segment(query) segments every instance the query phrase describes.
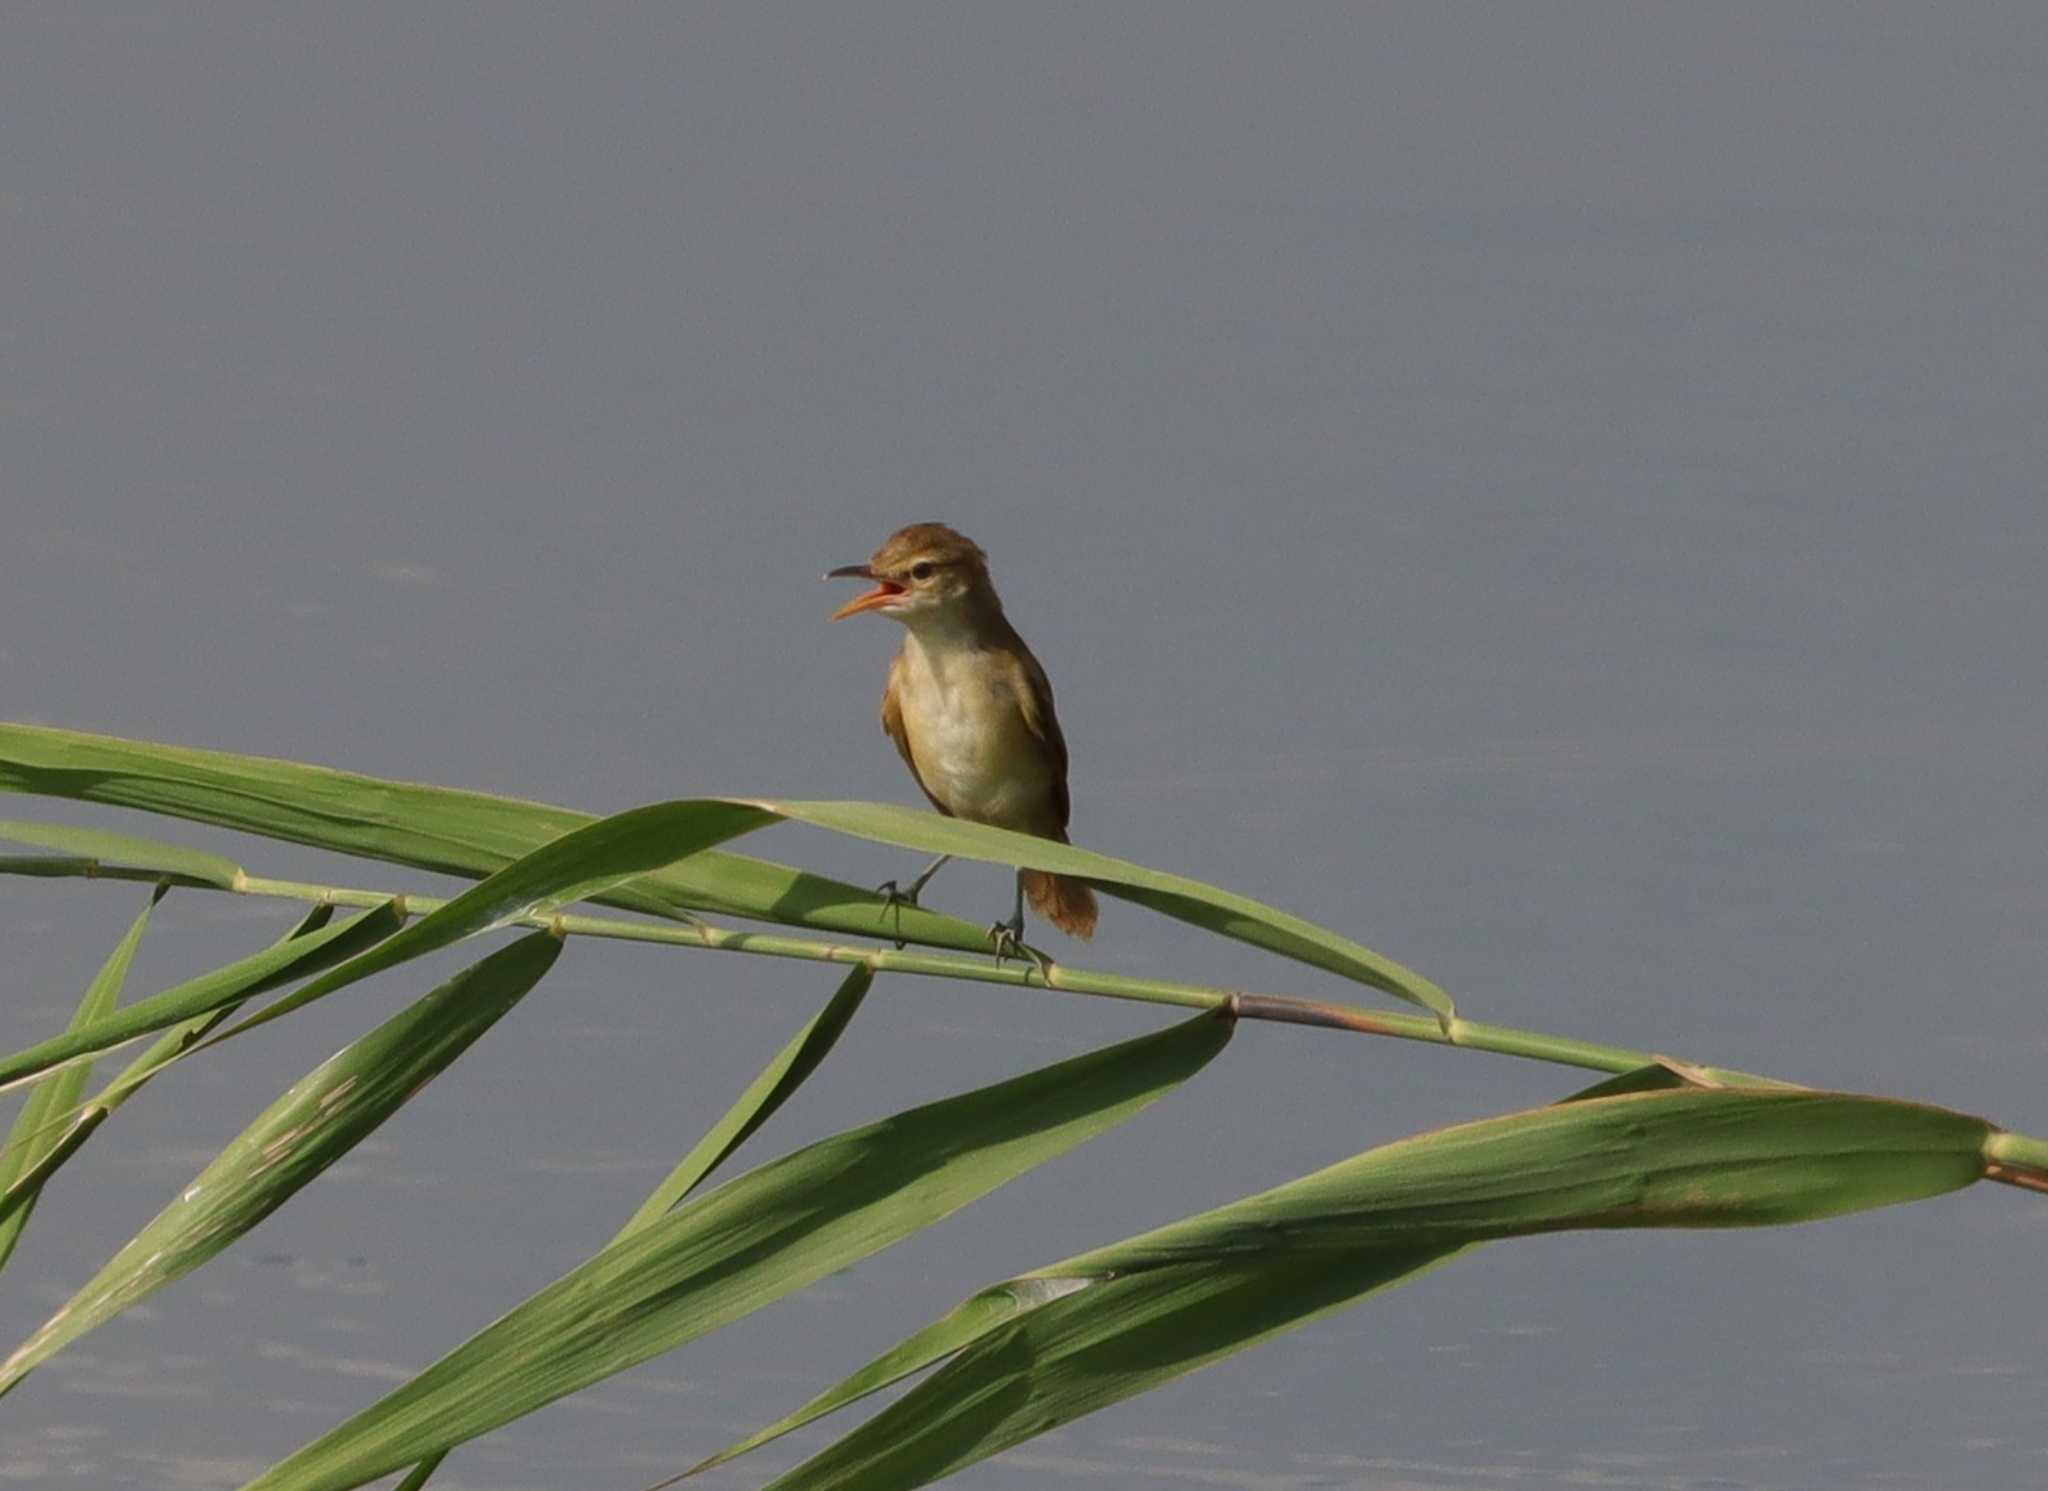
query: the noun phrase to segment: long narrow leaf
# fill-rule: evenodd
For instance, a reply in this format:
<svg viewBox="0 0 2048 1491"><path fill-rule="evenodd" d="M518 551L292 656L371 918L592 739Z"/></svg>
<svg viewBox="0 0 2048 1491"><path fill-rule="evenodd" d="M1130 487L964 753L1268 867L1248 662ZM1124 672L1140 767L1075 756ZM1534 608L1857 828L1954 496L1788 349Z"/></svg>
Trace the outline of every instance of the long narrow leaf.
<svg viewBox="0 0 2048 1491"><path fill-rule="evenodd" d="M1091 1281L1079 1279L1036 1280L1019 1278L984 1289L783 1418L647 1490L657 1491L738 1457L958 1353L1013 1320L1064 1294L1091 1287Z"/></svg>
<svg viewBox="0 0 2048 1491"><path fill-rule="evenodd" d="M1178 1026L835 1136L753 1170L638 1230L537 1294L399 1390L266 1472L247 1491L342 1491L448 1448L725 1324L879 1250L1140 1111L1207 1063L1227 1042L1233 1023L1226 1015L1206 1014Z"/></svg>
<svg viewBox="0 0 2048 1491"><path fill-rule="evenodd" d="M51 1168L45 1164L64 1136L54 1123L76 1100L90 1071L89 1064L81 1063L28 1095L0 1155L0 1266L10 1257ZM75 1031L105 1016L118 1002L136 952L165 888L158 886L89 985L74 1014L70 1028Z"/></svg>
<svg viewBox="0 0 2048 1491"><path fill-rule="evenodd" d="M270 758L185 748L36 726L0 723L0 789L139 809L383 861L474 878L492 873L564 834L594 821L589 813L507 797L366 776ZM890 935L925 944L978 952L988 946L982 927L914 906L890 907L872 891L744 855L710 849L603 894L605 903L664 916L711 911L859 936Z"/></svg>
<svg viewBox="0 0 2048 1491"><path fill-rule="evenodd" d="M862 1003L873 981L873 971L863 965L853 968L824 1007L777 1054L721 1118L654 1191L612 1239L614 1244L658 1220L693 1190L773 1115L815 1070L830 1051ZM401 1484L400 1491L423 1486L445 1456L443 1451L416 1465Z"/></svg>
<svg viewBox="0 0 2048 1491"><path fill-rule="evenodd" d="M1413 1243L1307 1257L1280 1282L1270 1264L1237 1258L1157 1269L1095 1283L1070 1306L1063 1297L984 1334L929 1378L846 1437L769 1484L773 1491L858 1486L867 1491L922 1486L1051 1429L1186 1374L1422 1274L1467 1250L1454 1244Z"/></svg>
<svg viewBox="0 0 2048 1491"><path fill-rule="evenodd" d="M324 1062L273 1103L53 1317L0 1365L0 1394L55 1352L153 1292L196 1268L243 1235L369 1134L516 1004L558 958L562 943L548 933L534 933L478 962Z"/></svg>
<svg viewBox="0 0 2048 1491"><path fill-rule="evenodd" d="M465 875L487 874L591 819L564 809L502 797L365 777L292 762L179 748L30 726L0 724L0 788L141 808L355 854ZM1173 917L1360 982L1427 1008L1446 1021L1454 1015L1450 996L1421 975L1342 936L1260 902L1192 880L1030 836L881 804L724 799L729 803L879 842L1076 875L1109 892ZM984 931L915 907L889 907L870 893L757 860L709 849L597 896L610 904L663 913L704 909L866 936L882 933L935 945L977 950L987 947Z"/></svg>
<svg viewBox="0 0 2048 1491"><path fill-rule="evenodd" d="M276 1019L358 981L526 914L592 896L659 865L760 825L761 811L744 805L702 800L661 803L630 810L578 827L505 866L419 920L216 1037L214 1044Z"/></svg>
<svg viewBox="0 0 2048 1491"><path fill-rule="evenodd" d="M243 868L225 857L149 839L97 829L0 820L0 839L59 850L94 862L146 870L217 888L232 889L244 876Z"/></svg>
<svg viewBox="0 0 2048 1491"><path fill-rule="evenodd" d="M1005 1324L1069 1293L1100 1287L1095 1279L1070 1273L1041 1276L1014 1278L978 1291L954 1309L779 1420L649 1489L657 1491L738 1457L964 1350ZM1561 1101L1572 1102L1632 1092L1703 1086L1667 1062L1635 1069L1573 1093ZM1396 1266L1382 1285L1406 1272L1405 1266ZM1157 1281L1157 1270L1139 1276ZM1201 1364L1191 1355L1187 1371ZM1433 1262L1439 1254L1426 1253L1425 1262ZM1369 1272L1376 1265L1361 1260Z"/></svg>
<svg viewBox="0 0 2048 1491"><path fill-rule="evenodd" d="M63 1066L231 1004L235 1004L347 960L399 930L404 919L390 903L339 924L266 949L127 1006L106 1017L0 1059L0 1090L40 1078Z"/></svg>
<svg viewBox="0 0 2048 1491"><path fill-rule="evenodd" d="M417 1464L399 1483L393 1491L420 1491L445 1458L445 1451L428 1457Z"/></svg>
<svg viewBox="0 0 2048 1491"><path fill-rule="evenodd" d="M1455 1012L1449 995L1421 975L1346 938L1269 905L1197 881L1029 835L886 804L760 800L760 806L786 818L862 838L936 854L946 854L1049 871L1084 879L1103 891L1189 923L1391 993L1449 1019Z"/></svg>
<svg viewBox="0 0 2048 1491"><path fill-rule="evenodd" d="M775 1056L739 1098L637 1210L612 1241L619 1241L666 1214L776 1112L813 1072L831 1050L862 1003L873 980L872 970L861 964L847 975L826 1005Z"/></svg>
<svg viewBox="0 0 2048 1491"><path fill-rule="evenodd" d="M47 1131L48 1150L0 1192L0 1223L13 1216L17 1209L31 1204L48 1178L74 1155L110 1115L164 1067L237 1011L245 1000L235 1000L169 1028L97 1095L72 1112L60 1129ZM277 944L281 947L323 929L332 918L332 906L313 906ZM53 1114L63 1114L64 1104L53 1102L48 1106ZM54 1084L45 1084L37 1093L53 1090Z"/></svg>
<svg viewBox="0 0 2048 1491"><path fill-rule="evenodd" d="M648 1490L657 1491L754 1450L827 1415L968 1348L1003 1325L1077 1290L1099 1287L1095 1280L1068 1271L1010 1279L970 1295L956 1307L784 1417ZM1562 1101L1576 1102L1637 1092L1655 1092L1706 1085L1670 1063L1657 1063L1599 1081ZM1406 1253L1396 1253L1394 1270L1381 1284L1410 1271ZM1307 1285L1307 1273L1296 1269L1287 1278ZM1439 1254L1429 1251L1422 1262L1434 1262ZM1201 1363L1189 1358L1188 1371Z"/></svg>
<svg viewBox="0 0 2048 1491"><path fill-rule="evenodd" d="M992 1287L788 1418L706 1463L716 1464L957 1349L953 1361L857 1430L773 1483L777 1491L858 1485L867 1491L919 1486L1088 1412L1150 1388L1418 1273L1486 1240L1575 1228L1755 1226L1805 1221L1942 1193L1981 1179L1992 1128L1980 1119L1910 1104L1810 1091L1680 1089L1593 1098L1439 1131L1382 1147L1272 1190Z"/></svg>
<svg viewBox="0 0 2048 1491"><path fill-rule="evenodd" d="M584 898L768 821L765 811L741 803L703 800L654 804L583 824L506 865L436 910L334 968L273 1005L213 1038L214 1044L281 1017L353 983L537 909Z"/></svg>

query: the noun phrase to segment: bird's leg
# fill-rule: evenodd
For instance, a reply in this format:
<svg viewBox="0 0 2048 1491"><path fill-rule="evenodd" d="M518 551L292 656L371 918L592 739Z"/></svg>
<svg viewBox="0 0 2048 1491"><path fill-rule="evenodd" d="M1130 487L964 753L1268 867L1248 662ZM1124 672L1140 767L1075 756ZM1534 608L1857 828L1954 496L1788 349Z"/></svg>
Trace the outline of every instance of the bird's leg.
<svg viewBox="0 0 2048 1491"><path fill-rule="evenodd" d="M884 916L892 909L898 909L897 923L900 932L900 907L905 904L918 905L918 898L923 888L939 869L950 860L951 855L941 855L927 866L911 883L907 890L899 890L896 880L885 881L877 887L877 892L884 897ZM906 945L899 937L895 945L900 949Z"/></svg>
<svg viewBox="0 0 2048 1491"><path fill-rule="evenodd" d="M890 907L901 904L917 905L919 896L923 888L942 866L950 861L952 855L941 855L929 864L911 883L907 890L900 890L894 878L884 882L877 887L877 892L883 896Z"/></svg>
<svg viewBox="0 0 2048 1491"><path fill-rule="evenodd" d="M996 960L999 967L1006 956L1028 959L1037 969L1041 978L1049 984L1050 961L1040 952L1021 941L1024 923L1024 881L1021 869L1017 874L1017 888L1012 917L1007 921L997 921L989 928L989 937L994 946Z"/></svg>

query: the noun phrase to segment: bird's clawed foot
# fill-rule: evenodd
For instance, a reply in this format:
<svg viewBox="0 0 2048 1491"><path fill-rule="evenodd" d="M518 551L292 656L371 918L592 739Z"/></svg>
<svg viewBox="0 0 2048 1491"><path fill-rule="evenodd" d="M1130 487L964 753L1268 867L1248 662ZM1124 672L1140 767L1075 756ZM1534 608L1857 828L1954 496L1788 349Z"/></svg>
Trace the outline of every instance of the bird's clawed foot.
<svg viewBox="0 0 2048 1491"><path fill-rule="evenodd" d="M988 935L993 947L998 968L1007 957L1030 962L1037 970L1041 978L1049 984L1050 960L1041 952L1022 941L1023 918L1019 915L1007 921L997 921L990 926Z"/></svg>
<svg viewBox="0 0 2048 1491"><path fill-rule="evenodd" d="M901 889L897 881L892 879L880 883L876 888L876 893L884 899L884 910L904 905L919 906L918 893L921 886L915 881L908 890Z"/></svg>
<svg viewBox="0 0 2048 1491"><path fill-rule="evenodd" d="M900 908L905 905L920 906L919 895L926 884L951 857L942 855L929 864L910 884L907 889L900 889L896 880L885 881L877 887L877 894L883 897L883 914L885 919L891 910L897 911L896 924L900 935ZM899 950L907 945L899 935L894 943Z"/></svg>
<svg viewBox="0 0 2048 1491"><path fill-rule="evenodd" d="M896 930L900 934L900 908L906 905L918 906L917 894L920 887L920 882L914 882L907 891L900 889L896 880L892 879L881 883L876 888L876 893L883 898L882 917L887 920L891 912L895 913ZM895 940L895 946L899 951L908 944L898 935Z"/></svg>

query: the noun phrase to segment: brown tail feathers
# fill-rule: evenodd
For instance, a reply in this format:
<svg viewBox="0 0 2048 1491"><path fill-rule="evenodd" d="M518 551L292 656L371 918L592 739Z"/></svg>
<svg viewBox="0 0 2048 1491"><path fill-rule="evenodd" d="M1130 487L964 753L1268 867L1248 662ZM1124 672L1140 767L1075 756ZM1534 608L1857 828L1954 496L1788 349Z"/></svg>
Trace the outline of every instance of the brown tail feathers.
<svg viewBox="0 0 2048 1491"><path fill-rule="evenodd" d="M1022 872L1025 892L1031 906L1038 914L1069 935L1085 941L1093 934L1097 920L1097 905L1091 889L1079 880L1026 869Z"/></svg>

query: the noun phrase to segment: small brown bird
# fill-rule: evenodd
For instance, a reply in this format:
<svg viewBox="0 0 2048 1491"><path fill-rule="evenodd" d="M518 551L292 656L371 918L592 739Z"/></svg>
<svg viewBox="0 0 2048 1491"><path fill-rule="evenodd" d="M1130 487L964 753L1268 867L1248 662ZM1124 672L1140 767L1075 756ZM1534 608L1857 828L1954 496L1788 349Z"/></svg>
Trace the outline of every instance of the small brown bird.
<svg viewBox="0 0 2048 1491"><path fill-rule="evenodd" d="M865 564L834 568L826 577L874 580L877 587L838 609L832 620L870 611L902 622L907 632L891 665L881 705L881 722L925 795L941 814L1028 833L1065 844L1069 819L1068 756L1045 672L1006 618L990 577L985 553L969 539L940 523L918 523L894 533ZM1084 940L1094 932L1098 909L1088 885L1036 870L1019 870L1014 915L989 929L999 955L1021 953L1024 901L1061 930ZM912 902L947 857L940 857L899 896L893 882L882 887L895 899Z"/></svg>

